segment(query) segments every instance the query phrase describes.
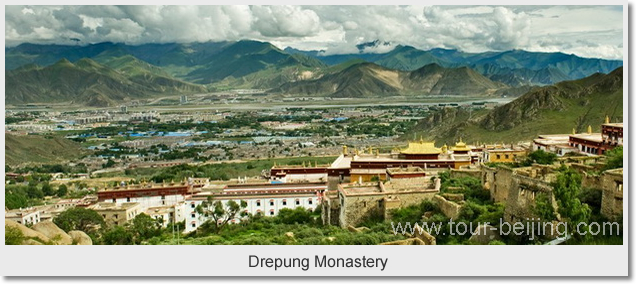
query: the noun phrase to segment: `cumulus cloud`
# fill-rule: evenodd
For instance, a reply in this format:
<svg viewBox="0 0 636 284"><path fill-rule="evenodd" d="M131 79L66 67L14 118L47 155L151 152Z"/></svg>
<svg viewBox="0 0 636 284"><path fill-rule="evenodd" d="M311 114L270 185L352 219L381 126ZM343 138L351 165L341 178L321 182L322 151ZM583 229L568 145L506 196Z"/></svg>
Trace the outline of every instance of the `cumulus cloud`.
<svg viewBox="0 0 636 284"><path fill-rule="evenodd" d="M356 45L377 40L391 44L367 48L363 52L384 52L399 44L413 46L421 49L440 48L453 48L468 52L497 51L513 49L524 49L534 51L558 51L586 57L621 59L623 39L622 6L5 6L5 44L10 47L24 42L71 44L71 38L78 38L84 43L111 41L131 44L177 42L194 42L248 39L269 41L281 47L290 46L301 49L324 50L326 54L358 52Z"/></svg>

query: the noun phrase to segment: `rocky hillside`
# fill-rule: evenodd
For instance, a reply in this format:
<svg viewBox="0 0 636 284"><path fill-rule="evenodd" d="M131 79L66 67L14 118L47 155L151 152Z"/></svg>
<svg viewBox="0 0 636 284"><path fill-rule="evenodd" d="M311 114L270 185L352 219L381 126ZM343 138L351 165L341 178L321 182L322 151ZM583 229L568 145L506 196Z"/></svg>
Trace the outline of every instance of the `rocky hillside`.
<svg viewBox="0 0 636 284"><path fill-rule="evenodd" d="M460 137L468 141L499 142L511 142L531 139L541 134L571 133L573 128L578 132L585 131L590 124L594 131L599 131L605 116L609 116L612 121L623 121L623 79L622 66L609 74L596 74L580 80L563 82L550 86L536 88L507 104L491 110L483 110L473 111L453 109L441 109L417 124L416 131L431 139L450 142Z"/></svg>
<svg viewBox="0 0 636 284"><path fill-rule="evenodd" d="M272 90L280 93L304 95L328 95L338 97L366 97L388 95L427 95L468 96L487 96L495 94L498 90L506 88L504 84L493 82L468 68L444 68L436 64L430 64L411 72L402 71L390 69L371 63L364 62L351 65L343 70L335 73L325 75L319 79L295 82L284 84L279 88Z"/></svg>

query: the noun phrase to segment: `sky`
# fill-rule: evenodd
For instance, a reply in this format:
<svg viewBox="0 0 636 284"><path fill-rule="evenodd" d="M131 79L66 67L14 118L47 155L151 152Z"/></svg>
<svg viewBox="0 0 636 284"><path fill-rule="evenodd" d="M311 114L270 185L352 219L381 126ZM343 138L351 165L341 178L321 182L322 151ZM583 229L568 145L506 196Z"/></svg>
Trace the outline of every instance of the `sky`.
<svg viewBox="0 0 636 284"><path fill-rule="evenodd" d="M586 57L610 59L623 59L623 6L617 6L5 6L5 45L11 47L25 42L47 44L85 44L109 41L133 44L178 42L180 43L250 39L270 42L281 48L290 47L305 50L324 50L325 54L358 53L355 45L376 40L387 43L367 48L363 52L373 53L388 52L398 44L411 46L424 50L435 48L456 49L467 52L501 51L515 49L545 52L561 52Z"/></svg>

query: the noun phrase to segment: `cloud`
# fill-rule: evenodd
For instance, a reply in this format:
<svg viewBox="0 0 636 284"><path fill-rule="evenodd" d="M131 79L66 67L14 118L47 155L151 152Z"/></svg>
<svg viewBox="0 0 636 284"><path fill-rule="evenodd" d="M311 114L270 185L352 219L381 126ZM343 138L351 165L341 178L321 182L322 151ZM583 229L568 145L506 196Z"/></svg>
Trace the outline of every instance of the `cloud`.
<svg viewBox="0 0 636 284"><path fill-rule="evenodd" d="M453 48L469 52L496 51L515 49L538 51L560 51L586 57L622 58L623 27L621 6L5 6L5 45L12 46L25 42L71 44L70 38L78 38L84 43L111 41L132 44L178 42L195 42L252 39L272 42L281 47L291 46L302 49L326 50L327 54L357 52L356 44L377 40L392 44L366 49L366 52L380 52L399 44L412 46L422 49L439 48Z"/></svg>

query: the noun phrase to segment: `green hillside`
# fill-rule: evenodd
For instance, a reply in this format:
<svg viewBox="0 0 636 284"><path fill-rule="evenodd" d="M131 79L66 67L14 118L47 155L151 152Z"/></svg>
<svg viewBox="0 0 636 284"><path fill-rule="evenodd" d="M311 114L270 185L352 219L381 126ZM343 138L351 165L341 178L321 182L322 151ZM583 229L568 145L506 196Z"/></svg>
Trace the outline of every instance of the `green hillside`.
<svg viewBox="0 0 636 284"><path fill-rule="evenodd" d="M234 78L238 78L267 69L280 68L291 66L320 67L325 67L326 65L318 60L304 55L297 54L291 55L281 50L269 43L253 41L239 41L221 51L213 58L209 62L186 75L186 79L193 82L202 83L213 83L229 77Z"/></svg>
<svg viewBox="0 0 636 284"><path fill-rule="evenodd" d="M80 146L80 144L61 137L32 135L20 136L9 134L5 134L5 163L11 166L26 164L47 164L60 163L79 158L88 152Z"/></svg>
<svg viewBox="0 0 636 284"><path fill-rule="evenodd" d="M109 61L117 70L85 58L78 60L75 64L63 59L52 65L43 68L31 65L27 68L21 68L11 71L7 71L5 75L5 104L52 103L66 102L76 104L92 106L107 106L116 104L126 100L145 98L161 94L172 94L206 92L206 88L202 86L184 82L167 76L161 76L159 70L132 57L126 56Z"/></svg>
<svg viewBox="0 0 636 284"><path fill-rule="evenodd" d="M573 128L578 132L584 132L590 124L595 132L600 131L600 126L606 115L610 117L612 121L623 121L623 76L621 67L607 75L601 74L596 74L580 80L562 82L552 86L536 88L507 104L491 110L472 111L453 109L443 109L420 121L414 131L429 139L450 143L461 137L466 141L495 142L511 142L529 140L540 134L558 134L571 133Z"/></svg>

